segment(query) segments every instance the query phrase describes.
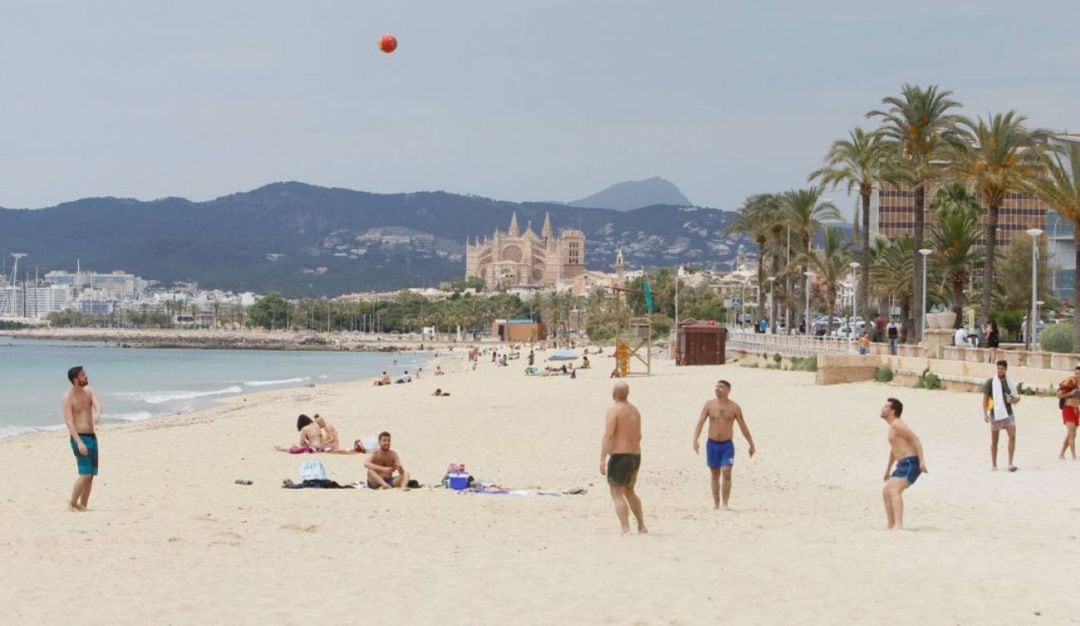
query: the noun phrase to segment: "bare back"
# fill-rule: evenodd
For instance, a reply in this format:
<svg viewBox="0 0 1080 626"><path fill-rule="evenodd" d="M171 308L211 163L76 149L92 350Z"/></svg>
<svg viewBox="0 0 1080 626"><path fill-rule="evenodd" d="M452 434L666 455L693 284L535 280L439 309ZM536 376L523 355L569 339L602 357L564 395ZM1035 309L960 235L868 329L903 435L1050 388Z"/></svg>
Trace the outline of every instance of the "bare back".
<svg viewBox="0 0 1080 626"><path fill-rule="evenodd" d="M894 459L902 459L913 456L917 456L917 450L914 444L913 437L914 434L907 425L898 418L891 423L888 432L888 440Z"/></svg>
<svg viewBox="0 0 1080 626"><path fill-rule="evenodd" d="M741 413L741 407L736 403L728 399L722 400L717 397L706 402L703 411L709 418L709 438L715 441L726 441L733 438L733 428L737 418Z"/></svg>
<svg viewBox="0 0 1080 626"><path fill-rule="evenodd" d="M301 441L302 445L308 445L314 448L320 449L324 447L324 443L321 429L317 423L313 422L305 426L301 431Z"/></svg>
<svg viewBox="0 0 1080 626"><path fill-rule="evenodd" d="M62 403L63 412L66 422L70 414L75 431L80 434L94 434L93 407L93 392L88 386L79 388L73 388L64 395Z"/></svg>
<svg viewBox="0 0 1080 626"><path fill-rule="evenodd" d="M608 421L614 421L614 432L612 438L611 454L640 454L641 430L641 415L634 405L624 401L615 403L608 411L607 417Z"/></svg>

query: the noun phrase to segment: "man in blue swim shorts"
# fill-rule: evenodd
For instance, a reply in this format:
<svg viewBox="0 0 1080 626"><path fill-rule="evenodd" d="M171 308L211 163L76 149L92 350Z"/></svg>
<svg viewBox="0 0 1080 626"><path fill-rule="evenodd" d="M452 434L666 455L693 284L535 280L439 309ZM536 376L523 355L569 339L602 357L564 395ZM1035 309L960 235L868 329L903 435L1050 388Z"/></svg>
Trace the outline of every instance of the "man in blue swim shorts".
<svg viewBox="0 0 1080 626"><path fill-rule="evenodd" d="M916 434L901 420L903 404L895 398L888 398L881 410L881 418L885 420L889 426L888 437L890 452L884 476L883 498L886 512L888 529L903 529L903 504L902 493L915 482L922 473L928 473L920 440ZM894 461L895 468L890 475Z"/></svg>
<svg viewBox="0 0 1080 626"><path fill-rule="evenodd" d="M731 489L731 479L735 450L733 439L734 424L738 423L741 432L749 444L749 456L755 455L755 446L739 405L729 399L731 384L724 380L718 380L715 386L714 392L716 397L705 403L700 414L693 437L693 447L695 454L699 454L699 441L706 419L710 422L706 454L706 460L711 472L711 487L715 510L720 508L722 491L723 507L727 510Z"/></svg>
<svg viewBox="0 0 1080 626"><path fill-rule="evenodd" d="M98 474L98 444L94 427L101 417L101 404L95 392L88 387L88 377L84 368L79 365L68 369L68 379L72 386L64 396L62 402L62 411L69 434L69 438L72 450L76 458L78 474L69 504L69 509L73 511L87 511L88 500L92 487L93 478Z"/></svg>

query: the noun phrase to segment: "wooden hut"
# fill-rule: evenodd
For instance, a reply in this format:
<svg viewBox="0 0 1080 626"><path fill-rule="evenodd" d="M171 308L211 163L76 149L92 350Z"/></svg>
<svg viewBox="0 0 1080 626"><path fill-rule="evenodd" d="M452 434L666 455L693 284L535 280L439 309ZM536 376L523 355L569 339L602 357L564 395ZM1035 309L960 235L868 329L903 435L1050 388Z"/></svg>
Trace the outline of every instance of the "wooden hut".
<svg viewBox="0 0 1080 626"><path fill-rule="evenodd" d="M700 321L691 318L680 321L677 332L678 357L677 365L719 365L725 363L726 328L712 320Z"/></svg>

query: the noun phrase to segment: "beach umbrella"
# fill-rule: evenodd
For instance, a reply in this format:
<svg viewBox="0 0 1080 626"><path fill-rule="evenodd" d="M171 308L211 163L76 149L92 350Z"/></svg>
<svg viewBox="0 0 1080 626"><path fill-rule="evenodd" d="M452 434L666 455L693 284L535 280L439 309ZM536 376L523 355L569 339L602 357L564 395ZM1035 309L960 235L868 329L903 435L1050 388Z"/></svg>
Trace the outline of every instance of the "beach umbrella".
<svg viewBox="0 0 1080 626"><path fill-rule="evenodd" d="M547 360L573 360L579 357L573 352L569 350L558 350L551 355Z"/></svg>

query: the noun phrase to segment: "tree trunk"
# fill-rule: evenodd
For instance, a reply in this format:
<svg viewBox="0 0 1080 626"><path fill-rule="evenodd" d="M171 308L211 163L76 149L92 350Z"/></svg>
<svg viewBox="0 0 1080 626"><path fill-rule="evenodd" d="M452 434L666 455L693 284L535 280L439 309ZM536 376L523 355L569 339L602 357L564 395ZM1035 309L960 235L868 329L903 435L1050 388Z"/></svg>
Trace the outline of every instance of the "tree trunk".
<svg viewBox="0 0 1080 626"><path fill-rule="evenodd" d="M953 301L953 310L956 316L954 325L954 329L958 329L964 325L962 320L963 306L963 293L964 279L961 277L952 281Z"/></svg>
<svg viewBox="0 0 1080 626"><path fill-rule="evenodd" d="M871 261L869 232L870 228L870 209L872 188L861 193L862 203L862 215L863 229L862 233L861 270L862 274L857 295L859 308L863 314L863 318L866 324L865 328L869 329L872 319L869 308L869 293Z"/></svg>
<svg viewBox="0 0 1080 626"><path fill-rule="evenodd" d="M1074 317L1073 322L1074 326L1073 347L1073 353L1080 352L1080 306L1076 306L1076 299L1075 294L1080 293L1080 272L1074 272ZM1076 229L1074 237L1075 262L1078 264L1074 266L1080 269L1080 229Z"/></svg>
<svg viewBox="0 0 1080 626"><path fill-rule="evenodd" d="M765 290L764 286L765 282L764 260L765 240L760 240L758 243L759 252L758 256L759 260L758 265L758 306L757 308L758 320L764 317L765 307Z"/></svg>
<svg viewBox="0 0 1080 626"><path fill-rule="evenodd" d="M772 276L776 277L779 273L780 255L780 247L779 230L774 233L774 248L772 262ZM775 281L773 281L771 289L775 295L771 298L770 309L770 315L769 322L774 334L776 333L777 325L776 319L778 309L775 294ZM788 320L788 327L790 330L790 320Z"/></svg>
<svg viewBox="0 0 1080 626"><path fill-rule="evenodd" d="M913 235L914 248L913 253L913 285L911 301L919 303L918 308L920 312L915 320L910 314L905 319L904 325L909 343L916 338L921 342L922 336L923 320L926 312L922 308L922 265L919 250L923 248L925 217L924 213L926 181L921 181L914 189L914 206ZM918 333L914 332L916 327L918 323Z"/></svg>
<svg viewBox="0 0 1080 626"><path fill-rule="evenodd" d="M998 226L999 212L998 202L991 202L988 207L986 254L986 268L983 283L983 290L981 304L981 313L984 319L988 319L990 314L991 297L994 286L995 277L996 235Z"/></svg>

